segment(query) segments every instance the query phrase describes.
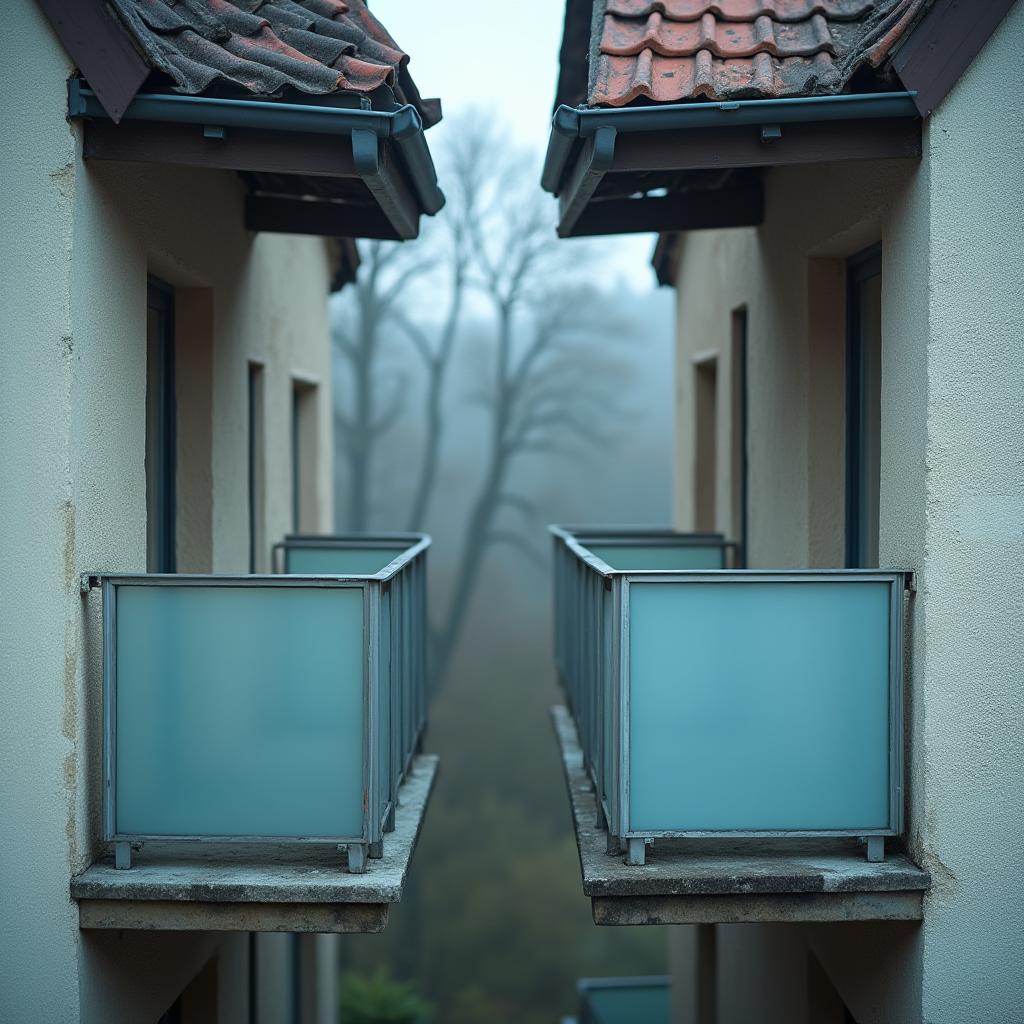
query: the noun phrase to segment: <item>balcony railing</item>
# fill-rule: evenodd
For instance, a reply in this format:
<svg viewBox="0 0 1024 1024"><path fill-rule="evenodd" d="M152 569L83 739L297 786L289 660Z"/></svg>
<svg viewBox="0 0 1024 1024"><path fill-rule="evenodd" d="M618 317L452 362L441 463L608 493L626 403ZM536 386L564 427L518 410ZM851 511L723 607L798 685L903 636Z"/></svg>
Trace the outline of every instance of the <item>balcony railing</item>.
<svg viewBox="0 0 1024 1024"><path fill-rule="evenodd" d="M884 856L884 838L903 833L903 596L909 573L877 570L793 571L727 570L728 544L719 538L644 531L632 534L554 527L556 660L612 851L625 842L629 864L644 864L646 844L660 837L862 837L872 861Z"/></svg>
<svg viewBox="0 0 1024 1024"><path fill-rule="evenodd" d="M285 565L297 574L262 576L132 575L89 577L86 582L102 584L104 652L104 838L114 844L116 867L130 867L132 845L147 841L318 843L347 847L349 871L365 871L366 857L382 856L384 833L392 827L398 786L407 770L425 720L425 554L430 539L406 536L387 545L342 539L290 539L284 546Z"/></svg>

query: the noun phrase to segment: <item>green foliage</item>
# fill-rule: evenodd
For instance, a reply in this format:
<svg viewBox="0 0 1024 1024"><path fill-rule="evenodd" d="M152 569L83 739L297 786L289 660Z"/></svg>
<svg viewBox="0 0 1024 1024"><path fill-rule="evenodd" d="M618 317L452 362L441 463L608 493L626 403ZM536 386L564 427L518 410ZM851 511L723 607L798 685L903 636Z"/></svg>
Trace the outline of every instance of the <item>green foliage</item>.
<svg viewBox="0 0 1024 1024"><path fill-rule="evenodd" d="M342 979L340 997L340 1024L427 1024L431 1018L430 1006L417 995L412 985L391 980L385 972L378 971L371 975L347 974Z"/></svg>

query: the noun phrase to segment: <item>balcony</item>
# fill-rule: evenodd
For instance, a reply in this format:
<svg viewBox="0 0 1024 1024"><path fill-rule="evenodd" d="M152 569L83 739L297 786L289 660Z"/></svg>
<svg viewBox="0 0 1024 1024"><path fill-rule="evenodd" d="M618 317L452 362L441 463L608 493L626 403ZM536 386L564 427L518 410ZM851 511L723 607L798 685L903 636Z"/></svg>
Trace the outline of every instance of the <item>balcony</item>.
<svg viewBox="0 0 1024 1024"><path fill-rule="evenodd" d="M917 919L929 876L893 849L885 860L885 840L897 845L903 834L903 619L908 573L875 570L761 571L727 569L729 545L720 538L647 531L633 533L554 528L556 660L570 708L554 710L577 827L584 883L599 923L681 923L740 920Z"/></svg>
<svg viewBox="0 0 1024 1024"><path fill-rule="evenodd" d="M283 573L267 576L120 575L86 577L83 584L103 591L103 839L114 851L71 881L82 927L318 931L377 931L400 892L436 772L436 759L417 754L426 719L425 618L425 555L429 539L395 534L386 538L287 538L277 555Z"/></svg>

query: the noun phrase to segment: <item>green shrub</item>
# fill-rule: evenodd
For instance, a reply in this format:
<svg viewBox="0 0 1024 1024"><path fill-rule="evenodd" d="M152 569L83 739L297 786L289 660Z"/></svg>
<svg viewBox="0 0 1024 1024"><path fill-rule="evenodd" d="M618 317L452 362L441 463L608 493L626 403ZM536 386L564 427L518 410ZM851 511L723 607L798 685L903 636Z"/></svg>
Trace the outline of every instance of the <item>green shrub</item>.
<svg viewBox="0 0 1024 1024"><path fill-rule="evenodd" d="M342 978L340 996L340 1024L429 1024L431 1017L431 1007L418 996L411 984L397 982L389 978L385 972L379 971L372 975L347 974Z"/></svg>

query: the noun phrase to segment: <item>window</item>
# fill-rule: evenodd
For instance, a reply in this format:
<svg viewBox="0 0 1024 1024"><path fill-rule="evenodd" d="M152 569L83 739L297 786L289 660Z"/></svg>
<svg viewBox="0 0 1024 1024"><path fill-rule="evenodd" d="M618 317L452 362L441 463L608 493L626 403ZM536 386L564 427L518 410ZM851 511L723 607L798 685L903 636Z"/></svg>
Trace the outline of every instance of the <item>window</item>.
<svg viewBox="0 0 1024 1024"><path fill-rule="evenodd" d="M151 572L174 573L177 565L176 534L176 487L177 441L176 420L174 290L165 283L150 277L147 290L147 363L145 460L147 515L147 570Z"/></svg>
<svg viewBox="0 0 1024 1024"><path fill-rule="evenodd" d="M847 265L846 454L846 521L845 540L846 566L851 567L878 567L880 451L881 416L880 407L881 377L881 246L875 246L851 258Z"/></svg>
<svg viewBox="0 0 1024 1024"><path fill-rule="evenodd" d="M737 567L746 567L748 563L748 450L747 446L748 424L747 331L747 309L743 307L733 311L731 329L731 376L732 380L731 411L731 467L732 539L738 543Z"/></svg>
<svg viewBox="0 0 1024 1024"><path fill-rule="evenodd" d="M697 531L713 532L716 527L717 403L717 357L710 356L700 359L695 366L695 403L694 526Z"/></svg>
<svg viewBox="0 0 1024 1024"><path fill-rule="evenodd" d="M318 529L317 502L317 454L318 418L317 401L318 391L316 385L308 382L293 380L291 425L292 471L292 511L293 533L314 532Z"/></svg>
<svg viewBox="0 0 1024 1024"><path fill-rule="evenodd" d="M265 460L264 405L264 371L262 365L250 362L248 369L248 515L249 541L249 573L265 572L266 533L265 528Z"/></svg>

